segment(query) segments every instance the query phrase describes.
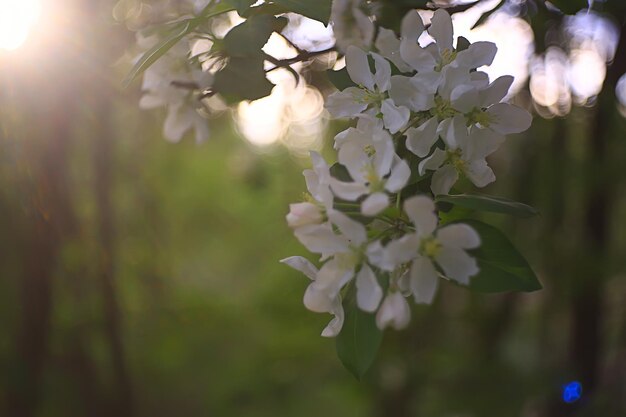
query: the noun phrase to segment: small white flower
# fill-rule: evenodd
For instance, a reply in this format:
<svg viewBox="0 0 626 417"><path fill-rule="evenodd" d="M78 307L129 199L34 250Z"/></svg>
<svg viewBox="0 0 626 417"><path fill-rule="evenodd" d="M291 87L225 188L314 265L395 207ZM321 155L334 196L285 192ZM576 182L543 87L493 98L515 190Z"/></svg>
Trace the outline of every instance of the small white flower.
<svg viewBox="0 0 626 417"><path fill-rule="evenodd" d="M416 303L430 303L436 291L438 279L434 264L436 263L447 277L465 285L469 284L469 278L477 274L479 270L475 259L468 255L465 250L475 248L480 245L480 236L470 227L463 224L452 224L436 230L437 224L437 218L434 213L435 207L434 203L430 198L423 196L416 196L406 200L404 206L404 210L414 225L416 230L415 234L420 242L417 248L417 255L412 263L410 271L411 281L411 287Z"/></svg>
<svg viewBox="0 0 626 417"><path fill-rule="evenodd" d="M394 104L393 100L386 96L391 86L391 70L389 62L381 56L375 53L371 53L375 66L375 72L371 71L366 53L357 47L349 46L346 53L346 68L351 79L359 87L349 87L342 91L336 92L330 95L327 100L326 109L335 117L354 117L361 114L371 107L381 114L384 125L392 133L399 131L409 120L410 112L408 108Z"/></svg>
<svg viewBox="0 0 626 417"><path fill-rule="evenodd" d="M373 142L369 145L364 141L365 146L354 141L347 142L340 147L338 158L340 163L346 167L353 181L347 182L331 179L331 188L338 197L350 201L355 201L364 195L368 196L361 204L361 213L368 216L374 216L389 206L389 198L387 193L395 193L401 190L408 180L411 172L407 163L398 157L395 153L393 142L389 136L385 139ZM367 145L370 151L372 155L367 152Z"/></svg>
<svg viewBox="0 0 626 417"><path fill-rule="evenodd" d="M432 180L431 189L435 195L447 194L458 179L459 174L463 174L478 187L483 187L496 180L495 176L485 158L499 147L504 142L504 137L490 130L472 127L468 135L463 116L459 115L441 125L445 128L439 133L446 143L447 150L437 149L428 157L420 162L418 169L421 175L427 170L435 170Z"/></svg>

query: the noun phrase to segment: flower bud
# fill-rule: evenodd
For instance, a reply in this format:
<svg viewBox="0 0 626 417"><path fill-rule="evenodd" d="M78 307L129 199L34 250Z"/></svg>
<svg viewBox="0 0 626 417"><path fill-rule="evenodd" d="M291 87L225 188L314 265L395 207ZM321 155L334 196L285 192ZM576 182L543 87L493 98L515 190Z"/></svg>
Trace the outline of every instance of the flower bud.
<svg viewBox="0 0 626 417"><path fill-rule="evenodd" d="M311 224L320 224L323 220L323 215L319 207L312 203L306 202L290 204L290 210L286 217L289 227L296 228Z"/></svg>

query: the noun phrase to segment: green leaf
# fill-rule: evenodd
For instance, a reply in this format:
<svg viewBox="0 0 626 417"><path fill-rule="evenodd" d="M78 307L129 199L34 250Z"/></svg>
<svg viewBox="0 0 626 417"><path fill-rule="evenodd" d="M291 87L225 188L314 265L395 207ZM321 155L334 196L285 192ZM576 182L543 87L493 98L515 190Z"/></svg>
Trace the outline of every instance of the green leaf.
<svg viewBox="0 0 626 417"><path fill-rule="evenodd" d="M541 284L523 256L519 253L504 234L495 227L476 220L467 219L457 221L470 226L481 236L481 247L467 252L477 260L480 272L470 280L470 289L475 291L491 293L496 292L517 291L532 292L542 288Z"/></svg>
<svg viewBox="0 0 626 417"><path fill-rule="evenodd" d="M141 58L136 62L123 81L124 88L128 87L132 81L140 75L149 67L174 46L184 37L189 34L201 23L209 18L234 10L235 9L228 2L220 3L209 9L205 9L199 16L189 19L180 22L167 32L166 37L143 54Z"/></svg>
<svg viewBox="0 0 626 417"><path fill-rule="evenodd" d="M336 340L336 348L338 356L344 367L360 380L371 366L376 356L382 341L382 331L376 326L374 314L365 312L359 309L356 305L354 288L350 292L344 302L345 320L341 331Z"/></svg>
<svg viewBox="0 0 626 417"><path fill-rule="evenodd" d="M263 56L256 57L231 57L228 63L223 69L216 73L213 88L216 92L220 93L228 104L232 104L244 100L255 100L266 96L270 94L274 85L266 79L265 72L263 68Z"/></svg>
<svg viewBox="0 0 626 417"><path fill-rule="evenodd" d="M342 69L337 71L333 70L328 70L326 71L329 81L340 91L345 89L345 88L357 86L350 78L346 68L345 67Z"/></svg>
<svg viewBox="0 0 626 417"><path fill-rule="evenodd" d="M328 26L331 10L331 6L332 0L272 0L273 3L283 6L291 11L321 22Z"/></svg>
<svg viewBox="0 0 626 417"><path fill-rule="evenodd" d="M250 6L256 2L256 0L226 0L230 3L235 7L237 11L240 16L244 15L246 12L250 7Z"/></svg>
<svg viewBox="0 0 626 417"><path fill-rule="evenodd" d="M229 57L245 57L263 54L261 48L266 44L272 32L282 30L287 23L286 17L277 17L270 15L257 15L250 18L230 30L223 39L223 47Z"/></svg>
<svg viewBox="0 0 626 417"><path fill-rule="evenodd" d="M333 177L341 181L348 182L352 182L353 180L345 166L337 162L330 167L329 171L332 177Z"/></svg>
<svg viewBox="0 0 626 417"><path fill-rule="evenodd" d="M499 197L484 195L478 195L459 194L457 195L440 195L436 197L436 201L450 203L462 207L474 210L484 211L498 213L507 214L523 218L533 217L539 213L536 209L525 204Z"/></svg>

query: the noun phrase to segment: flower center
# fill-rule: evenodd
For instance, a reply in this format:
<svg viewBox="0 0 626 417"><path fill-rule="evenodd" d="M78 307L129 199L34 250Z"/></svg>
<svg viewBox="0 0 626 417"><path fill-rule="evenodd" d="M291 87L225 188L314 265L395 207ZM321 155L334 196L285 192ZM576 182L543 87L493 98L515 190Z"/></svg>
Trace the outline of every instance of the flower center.
<svg viewBox="0 0 626 417"><path fill-rule="evenodd" d="M369 189L372 193L382 191L384 190L384 180L378 176L378 175L373 164L369 164L365 169L365 178L368 184Z"/></svg>
<svg viewBox="0 0 626 417"><path fill-rule="evenodd" d="M435 258L439 253L442 247L442 245L438 242L434 236L430 236L423 239L420 244L420 253L424 256L431 258Z"/></svg>
<svg viewBox="0 0 626 417"><path fill-rule="evenodd" d="M436 72L440 72L445 66L451 63L455 60L457 56L457 52L454 50L449 49L445 48L441 53L441 59L438 63L435 69Z"/></svg>
<svg viewBox="0 0 626 417"><path fill-rule="evenodd" d="M361 85L358 85L362 92L362 95L355 97L355 101L360 103L369 105L372 104L380 104L386 97L384 92L380 92L375 90L373 91L368 89Z"/></svg>
<svg viewBox="0 0 626 417"><path fill-rule="evenodd" d="M475 108L468 113L467 113L466 117L468 122L468 126L475 124L477 124L483 127L488 127L493 120L487 112L480 108Z"/></svg>
<svg viewBox="0 0 626 417"><path fill-rule="evenodd" d="M466 165L466 161L462 157L462 153L461 149L455 149L453 150L447 150L447 162L455 168L459 172L464 172Z"/></svg>
<svg viewBox="0 0 626 417"><path fill-rule="evenodd" d="M453 117L457 112L452 106L450 101L443 98L438 95L435 98L435 106L431 110L431 115L436 117L440 120L442 120Z"/></svg>

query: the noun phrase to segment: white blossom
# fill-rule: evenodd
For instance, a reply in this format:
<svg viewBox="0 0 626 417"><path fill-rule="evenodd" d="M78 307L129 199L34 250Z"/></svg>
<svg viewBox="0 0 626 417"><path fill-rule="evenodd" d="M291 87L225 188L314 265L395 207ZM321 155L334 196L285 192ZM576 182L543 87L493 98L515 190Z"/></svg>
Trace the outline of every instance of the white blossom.
<svg viewBox="0 0 626 417"><path fill-rule="evenodd" d="M336 92L328 97L326 108L334 117L356 117L372 106L381 114L384 125L391 133L395 133L405 126L409 119L410 112L408 108L401 106L397 106L387 93L391 86L391 70L389 62L381 56L375 53L371 53L375 67L374 73L369 67L368 56L362 49L351 46L346 51L346 63L348 74L357 87L349 87L342 91Z"/></svg>

